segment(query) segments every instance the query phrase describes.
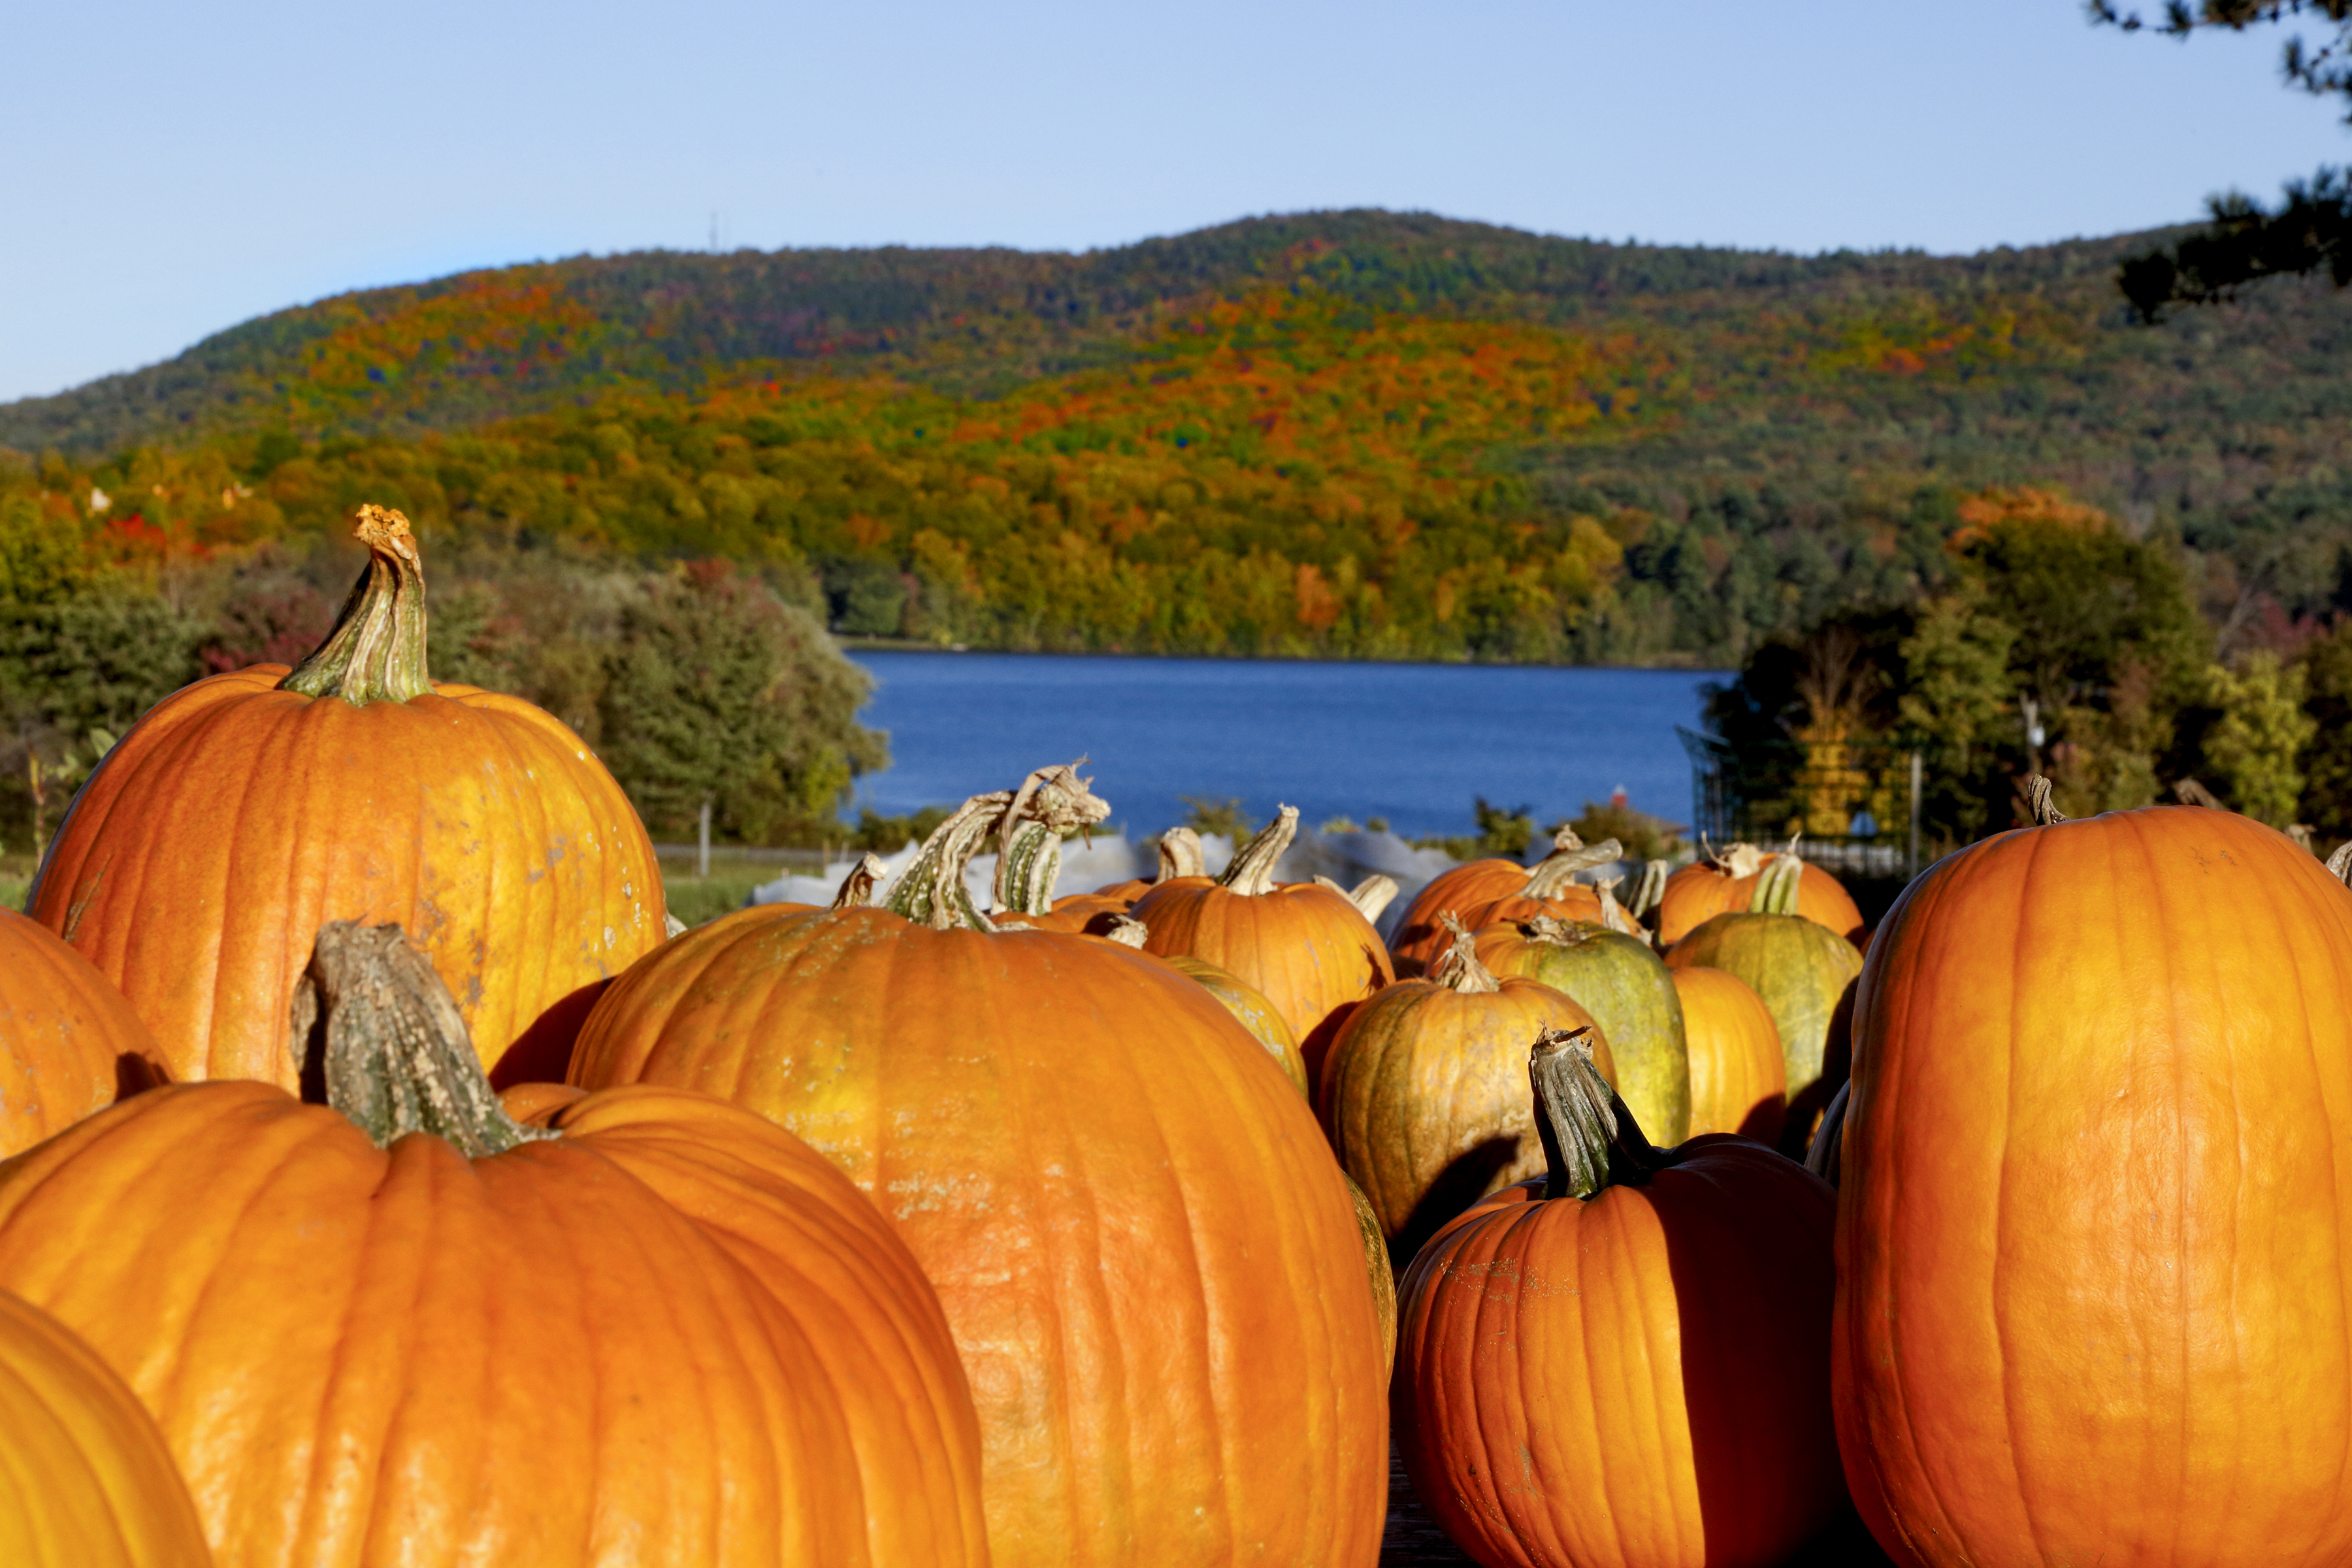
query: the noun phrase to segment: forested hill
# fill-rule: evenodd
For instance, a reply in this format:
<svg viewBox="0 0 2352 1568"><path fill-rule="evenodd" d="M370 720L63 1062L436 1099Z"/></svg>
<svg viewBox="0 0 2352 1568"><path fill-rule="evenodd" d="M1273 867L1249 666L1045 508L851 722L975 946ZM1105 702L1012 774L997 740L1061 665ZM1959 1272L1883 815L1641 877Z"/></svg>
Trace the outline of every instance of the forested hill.
<svg viewBox="0 0 2352 1568"><path fill-rule="evenodd" d="M1948 582L1965 507L2084 509L2167 549L2218 626L2332 619L2352 598L2352 292L2286 281L2149 329L2126 324L2114 265L2152 235L1949 258L1909 253L1790 256L1564 240L1426 216L1353 212L1263 218L1087 255L892 249L618 257L522 266L336 298L236 328L166 364L1 413L0 606L11 597L11 533L145 581L198 574L166 595L254 622L251 647L277 646L350 568L329 546L359 500L401 506L497 626L537 567L557 558L638 572L691 557L727 557L842 631L1005 647L1393 658L1737 663L1763 642L1852 606L1905 605Z"/></svg>
<svg viewBox="0 0 2352 1568"><path fill-rule="evenodd" d="M1684 324L1738 320L1765 309L1832 310L1907 296L1936 299L2104 286L2120 253L2154 237L2083 242L1959 258L1843 252L1817 257L1565 239L1428 216L1354 211L1257 218L1087 254L891 247L708 254L657 251L515 266L338 296L249 321L208 338L173 360L57 395L0 405L0 447L83 454L269 424L316 435L451 428L561 405L623 383L695 391L729 368L763 363L880 363L941 390L992 395L1040 377L1128 358L1164 308L1302 279L1359 305L1420 315L1578 326L1624 313Z"/></svg>

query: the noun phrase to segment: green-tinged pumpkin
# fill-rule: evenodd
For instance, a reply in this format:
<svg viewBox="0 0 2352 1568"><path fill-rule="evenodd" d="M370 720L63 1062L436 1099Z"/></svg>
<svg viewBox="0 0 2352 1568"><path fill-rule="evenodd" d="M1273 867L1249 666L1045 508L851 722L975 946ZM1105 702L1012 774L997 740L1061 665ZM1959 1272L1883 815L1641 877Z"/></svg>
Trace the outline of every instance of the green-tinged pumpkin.
<svg viewBox="0 0 2352 1568"><path fill-rule="evenodd" d="M1359 1185L1350 1179L1349 1184L1363 1248L1366 1271L1372 1288L1380 1321L1384 1365L1392 1371L1396 1342L1397 1305L1394 1268L1385 1234L1378 1215Z"/></svg>
<svg viewBox="0 0 2352 1568"><path fill-rule="evenodd" d="M1469 934L1454 923L1454 946L1438 959L1430 976L1399 981L1355 1010L1341 1029L1325 1066L1319 1104L1328 1134L1344 1169L1371 1202L1394 1259L1402 1266L1444 1222L1496 1191L1544 1169L1544 1157L1526 1085L1527 1043L1546 1029L1591 1029L1594 1021L1585 1009L1552 987L1517 976L1498 981L1476 960ZM1605 1077L1614 1077L1601 1032L1592 1042Z"/></svg>
<svg viewBox="0 0 2352 1568"><path fill-rule="evenodd" d="M1800 1166L1744 1138L1705 1134L1671 1150L1654 1149L1571 1036L1547 1034L1531 1062L1549 1161L1543 1189L1512 1188L1455 1219L1423 1248L1402 1280L1398 1363L1391 1387L1398 1443L1415 1490L1450 1535L1481 1563L1584 1568L1777 1568L1836 1516L1844 1495L1826 1385L1835 1194Z"/></svg>
<svg viewBox="0 0 2352 1568"><path fill-rule="evenodd" d="M1137 902L1131 914L1147 926L1146 951L1163 956L1188 954L1218 965L1272 1001L1297 1037L1309 1086L1319 1084L1322 1060L1346 1012L1394 978L1389 955L1371 923L1344 892L1312 882L1276 885L1272 873L1297 832L1297 810L1283 805L1273 822L1238 853L1215 883L1182 879L1156 887Z"/></svg>
<svg viewBox="0 0 2352 1568"><path fill-rule="evenodd" d="M1677 869L1664 883L1658 909L1657 935L1662 945L1670 946L1717 914L1747 910L1752 904L1763 871L1785 858L1797 858L1792 852L1770 852L1748 844L1735 844ZM1794 903L1789 911L1812 921L1860 947L1864 923L1857 906L1842 883L1823 868L1800 859Z"/></svg>
<svg viewBox="0 0 2352 1568"><path fill-rule="evenodd" d="M580 1568L765 1568L987 1563L976 1426L946 1321L918 1267L884 1216L817 1152L759 1118L697 1093L631 1088L548 1107L545 1127L520 1127L493 1100L446 987L395 929L331 925L321 931L299 1004L319 1041L313 1070L332 1107L301 1103L273 1086L236 1080L163 1087L125 1100L0 1166L0 1283L56 1316L122 1376L157 1421L223 1568L530 1562Z"/></svg>
<svg viewBox="0 0 2352 1568"><path fill-rule="evenodd" d="M1664 960L1671 968L1708 967L1732 973L1756 992L1772 1016L1780 1038L1787 1085L1787 1109L1780 1147L1793 1157L1802 1158L1827 1102L1846 1078L1850 1058L1850 1009L1863 959L1851 943L1826 927L1793 912L1793 899L1802 861L1781 856L1759 876L1750 911L1715 915L1670 949Z"/></svg>
<svg viewBox="0 0 2352 1568"><path fill-rule="evenodd" d="M1664 965L1644 940L1585 922L1570 923L1542 917L1519 923L1488 926L1475 932L1477 958L1496 975L1534 979L1570 996L1590 1014L1605 1037L1615 1072L1615 1087L1644 1123L1678 1143L1688 1135L1693 1090L1680 996Z"/></svg>
<svg viewBox="0 0 2352 1568"><path fill-rule="evenodd" d="M112 1102L120 1090L142 1089L163 1078L159 1047L116 989L47 928L10 910L0 909L0 1158L16 1153Z"/></svg>
<svg viewBox="0 0 2352 1568"><path fill-rule="evenodd" d="M0 1289L0 1561L14 1568L204 1568L212 1562L194 1508L161 1434L129 1386L64 1323L12 1293Z"/></svg>
<svg viewBox="0 0 2352 1568"><path fill-rule="evenodd" d="M1042 786L976 798L943 823L880 908L774 917L746 910L673 942L615 982L583 1030L572 1076L580 1084L690 1083L756 1110L809 1139L888 1212L939 1291L971 1378L984 1445L989 1539L995 1568L1372 1562L1381 1532L1387 1456L1381 1331L1348 1186L1303 1099L1271 1056L1208 991L1157 958L1095 936L993 927L961 894L971 847L1022 808L1076 817L1107 809L1067 768Z"/></svg>
<svg viewBox="0 0 2352 1568"><path fill-rule="evenodd" d="M203 679L163 700L130 730L80 790L39 871L27 908L118 987L156 1039L174 1081L239 1077L298 1088L299 1044L289 1040L288 1010L320 926L333 920L398 923L414 932L460 1003L478 1051L500 1081L558 1075L595 986L665 940L663 889L652 847L627 797L583 742L558 720L519 698L428 679L423 570L404 517L373 506L360 508L356 530L371 559L330 637L296 669L265 664Z"/></svg>
<svg viewBox="0 0 2352 1568"><path fill-rule="evenodd" d="M1285 1018L1267 998L1219 966L1188 954L1175 954L1163 960L1209 992L1279 1063L1303 1098L1311 1094L1297 1037Z"/></svg>
<svg viewBox="0 0 2352 1568"><path fill-rule="evenodd" d="M2319 1568L2352 1558L2352 895L2305 849L2252 819L2222 810L2168 805L2062 822L2047 810L2047 779L2029 789L2045 825L2002 833L1948 856L1911 884L1878 929L1862 981L1841 1158L1839 1302L1832 1351L1839 1434L1857 1505L1891 1553L1921 1565L2163 1564L2167 1568Z"/></svg>

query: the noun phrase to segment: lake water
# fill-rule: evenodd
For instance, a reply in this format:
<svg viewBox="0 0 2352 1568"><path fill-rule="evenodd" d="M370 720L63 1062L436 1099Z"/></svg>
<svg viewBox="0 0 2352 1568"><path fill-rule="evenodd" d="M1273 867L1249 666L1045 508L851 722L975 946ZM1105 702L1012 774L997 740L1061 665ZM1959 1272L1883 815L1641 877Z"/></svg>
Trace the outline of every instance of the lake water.
<svg viewBox="0 0 2352 1568"><path fill-rule="evenodd" d="M1182 795L1240 797L1249 816L1263 821L1279 803L1297 805L1309 826L1345 814L1360 824L1379 816L1404 837L1473 832L1473 797L1533 809L1538 825L1572 815L1622 785L1634 807L1685 824L1691 819L1691 771L1675 728L1698 724L1701 684L1727 679L1725 672L857 651L850 656L877 681L862 721L890 732L893 766L858 783L855 805L894 816L1015 784L1032 768L1087 755L1097 792L1113 805L1112 825L1140 839L1186 818Z"/></svg>

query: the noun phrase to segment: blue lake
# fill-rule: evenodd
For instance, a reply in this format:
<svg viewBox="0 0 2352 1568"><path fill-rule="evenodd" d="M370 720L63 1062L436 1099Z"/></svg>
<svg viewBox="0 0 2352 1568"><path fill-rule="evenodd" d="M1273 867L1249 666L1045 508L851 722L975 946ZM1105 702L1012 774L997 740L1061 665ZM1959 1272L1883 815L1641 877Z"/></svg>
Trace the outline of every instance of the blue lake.
<svg viewBox="0 0 2352 1568"><path fill-rule="evenodd" d="M1539 824L1570 816L1622 786L1634 807L1679 822L1690 821L1691 773L1675 729L1698 723L1701 684L1727 679L1725 672L856 651L851 657L876 677L877 691L861 719L889 732L893 766L859 782L854 805L895 816L1013 784L1033 767L1088 756L1097 792L1113 804L1112 824L1140 838L1186 818L1185 795L1240 798L1247 814L1262 821L1279 803L1297 805L1308 826L1345 814L1360 824L1378 816L1404 837L1472 832L1474 796L1507 806L1531 805Z"/></svg>

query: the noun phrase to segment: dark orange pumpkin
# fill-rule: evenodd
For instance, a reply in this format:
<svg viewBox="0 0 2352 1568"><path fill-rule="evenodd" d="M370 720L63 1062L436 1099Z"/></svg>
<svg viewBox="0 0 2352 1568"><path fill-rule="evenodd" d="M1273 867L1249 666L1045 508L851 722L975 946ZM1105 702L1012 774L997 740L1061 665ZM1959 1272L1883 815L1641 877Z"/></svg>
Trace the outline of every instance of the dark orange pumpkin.
<svg viewBox="0 0 2352 1568"><path fill-rule="evenodd" d="M1738 844L1682 868L1667 879L1658 911L1657 927L1660 944L1670 946L1718 913L1745 911L1750 906L1760 873L1781 856L1747 844ZM1850 894L1832 873L1810 862L1803 862L1792 911L1859 946L1864 922Z"/></svg>
<svg viewBox="0 0 2352 1568"><path fill-rule="evenodd" d="M1525 1065L1528 1042L1547 1028L1592 1029L1587 1010L1547 984L1517 977L1497 981L1474 957L1469 935L1455 925L1454 947L1438 960L1430 977L1398 981L1351 1012L1326 1061L1318 1105L1336 1154L1372 1205L1398 1263L1407 1262L1442 1223L1493 1193L1543 1169L1544 1155L1530 1108ZM1595 1030L1591 1044L1604 1078L1614 1079L1605 1043Z"/></svg>
<svg viewBox="0 0 2352 1568"><path fill-rule="evenodd" d="M288 1006L320 925L336 920L399 923L415 933L459 1001L484 1063L496 1069L511 1049L555 1077L595 985L665 940L662 887L651 844L620 787L564 724L521 700L426 678L423 574L404 517L365 506L356 528L372 558L334 632L296 671L268 664L204 679L165 699L132 727L80 791L43 865L28 909L115 984L152 1033L175 1080L245 1077L294 1089L302 1068L287 1033Z"/></svg>
<svg viewBox="0 0 2352 1568"><path fill-rule="evenodd" d="M117 990L47 928L9 910L0 910L0 1158L16 1153L112 1102L121 1088L142 1089L163 1076L157 1046Z"/></svg>
<svg viewBox="0 0 2352 1568"><path fill-rule="evenodd" d="M1625 1568L1773 1568L1834 1517L1843 1496L1825 1384L1835 1195L1802 1168L1745 1139L1708 1134L1665 1152L1651 1148L1572 1036L1546 1035L1532 1064L1550 1163L1542 1196L1514 1188L1458 1218L1425 1246L1402 1279L1393 1420L1413 1488L1449 1533L1482 1563Z"/></svg>
<svg viewBox="0 0 2352 1568"><path fill-rule="evenodd" d="M1532 868L1497 858L1474 861L1440 875L1423 889L1396 928L1391 949L1400 965L1427 965L1450 947L1452 939L1442 917L1451 913L1474 932L1485 926L1546 917L1567 921L1601 921L1603 905L1595 888L1573 882L1573 876L1620 858L1622 848L1614 838L1586 847L1570 830L1563 829L1552 852Z"/></svg>
<svg viewBox="0 0 2352 1568"><path fill-rule="evenodd" d="M1691 1078L1693 1133L1737 1133L1770 1145L1778 1143L1786 1111L1786 1068L1777 1027L1768 1008L1751 987L1726 971L1693 966L1669 970L1682 1005Z"/></svg>
<svg viewBox="0 0 2352 1568"><path fill-rule="evenodd" d="M186 1487L153 1421L121 1379L63 1323L10 1292L0 1290L0 1561L15 1568L206 1568L212 1560Z"/></svg>
<svg viewBox="0 0 2352 1568"><path fill-rule="evenodd" d="M1322 1061L1345 1012L1394 978L1389 956L1374 928L1345 893L1311 882L1275 885L1273 870L1296 833L1297 809L1283 805L1273 822L1236 855L1223 876L1213 884L1186 879L1157 887L1136 904L1132 915L1147 926L1146 951L1161 955L1189 954L1216 964L1272 1001L1297 1036L1309 1085L1319 1084Z"/></svg>
<svg viewBox="0 0 2352 1568"><path fill-rule="evenodd" d="M276 1567L530 1560L609 1565L985 1563L977 1429L939 1302L886 1219L822 1157L762 1120L698 1094L635 1088L546 1107L548 1128L520 1128L491 1100L447 992L397 931L331 926L321 932L304 997L323 1033L326 1109L250 1081L167 1087L134 1097L0 1166L0 1281L67 1323L128 1381L159 1421L221 1563Z"/></svg>
<svg viewBox="0 0 2352 1568"><path fill-rule="evenodd" d="M961 896L964 858L1016 799L1008 792L971 802L941 826L880 909L775 917L748 910L674 942L617 981L581 1033L574 1081L694 1084L755 1110L810 1139L889 1212L940 1292L971 1381L985 1445L989 1532L996 1566L1370 1562L1381 1534L1387 1464L1381 1335L1351 1198L1307 1106L1269 1054L1206 991L1158 959L1097 938L1030 930L994 931Z"/></svg>
<svg viewBox="0 0 2352 1568"><path fill-rule="evenodd" d="M2006 832L1948 857L1913 883L1881 925L1862 977L1841 1160L1840 1292L1832 1359L1840 1435L1857 1504L1890 1552L1927 1564L2035 1563L2319 1565L2352 1561L2352 897L2305 848L2248 817L2220 810L2167 805Z"/></svg>

